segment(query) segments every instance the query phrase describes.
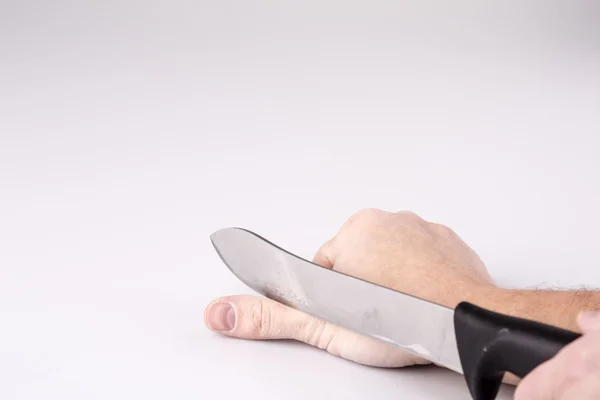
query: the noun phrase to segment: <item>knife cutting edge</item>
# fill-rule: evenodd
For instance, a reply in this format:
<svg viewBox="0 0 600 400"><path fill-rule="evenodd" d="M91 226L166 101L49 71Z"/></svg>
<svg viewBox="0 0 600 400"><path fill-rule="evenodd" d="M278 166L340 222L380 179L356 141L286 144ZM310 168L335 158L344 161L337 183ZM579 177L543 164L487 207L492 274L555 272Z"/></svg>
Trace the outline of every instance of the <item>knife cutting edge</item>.
<svg viewBox="0 0 600 400"><path fill-rule="evenodd" d="M522 378L540 364L552 358L559 350L579 337L577 333L529 320L499 314L464 301L453 309L320 266L295 255L249 230L234 227L222 229L211 235L211 241L220 258L235 276L256 292L287 306L353 331L382 341L464 375L473 400L492 400L497 396L505 371Z"/></svg>

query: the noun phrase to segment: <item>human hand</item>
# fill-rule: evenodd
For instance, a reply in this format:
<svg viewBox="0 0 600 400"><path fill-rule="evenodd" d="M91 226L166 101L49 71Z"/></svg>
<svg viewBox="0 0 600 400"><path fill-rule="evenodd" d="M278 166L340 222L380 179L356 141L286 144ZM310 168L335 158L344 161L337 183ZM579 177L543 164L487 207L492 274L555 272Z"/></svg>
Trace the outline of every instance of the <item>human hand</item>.
<svg viewBox="0 0 600 400"><path fill-rule="evenodd" d="M515 392L514 400L585 400L600 399L600 312L580 314L578 322L583 333L581 337L564 348L554 357L545 363L539 366L522 379Z"/></svg>
<svg viewBox="0 0 600 400"><path fill-rule="evenodd" d="M482 261L452 230L442 225L428 222L409 212L392 213L369 209L358 212L347 221L335 237L324 244L317 252L313 260L317 264L343 273L450 307L455 307L461 300L473 300L484 296L487 290L495 286ZM291 339L324 349L337 356L362 364L383 367L397 367L430 363L428 361L371 338L360 335L290 308L261 296L227 296L211 302L205 310L205 322L209 328L226 336L250 340Z"/></svg>

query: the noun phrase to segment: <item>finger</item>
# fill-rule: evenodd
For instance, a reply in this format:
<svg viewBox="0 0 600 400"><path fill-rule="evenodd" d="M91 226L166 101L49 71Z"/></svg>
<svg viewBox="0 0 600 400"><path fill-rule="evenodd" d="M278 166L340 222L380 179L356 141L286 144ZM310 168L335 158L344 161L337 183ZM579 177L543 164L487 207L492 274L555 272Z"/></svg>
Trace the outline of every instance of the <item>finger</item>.
<svg viewBox="0 0 600 400"><path fill-rule="evenodd" d="M562 395L581 379L591 372L597 376L600 369L600 333L591 333L584 335L558 352L556 356L542 364L525 377L517 388L515 395L515 400L562 399Z"/></svg>
<svg viewBox="0 0 600 400"><path fill-rule="evenodd" d="M331 239L323 244L318 250L313 258L313 262L326 268L330 269L334 268L336 256L334 243L334 239Z"/></svg>
<svg viewBox="0 0 600 400"><path fill-rule="evenodd" d="M598 332L600 331L600 312L592 311L585 312L581 312L578 316L578 324L581 329L583 333Z"/></svg>
<svg viewBox="0 0 600 400"><path fill-rule="evenodd" d="M597 373L589 373L586 377L569 387L558 399L561 400L597 400L600 396L600 381L599 377Z"/></svg>
<svg viewBox="0 0 600 400"><path fill-rule="evenodd" d="M516 388L514 396L514 400L545 400L553 398L552 395L555 391L554 381L549 378L554 376L555 365L556 361L555 360L551 360L539 366L527 375L521 381Z"/></svg>
<svg viewBox="0 0 600 400"><path fill-rule="evenodd" d="M255 296L228 296L213 301L207 308L205 312L205 323L212 330L226 336L242 339L259 340L292 339L327 351L333 355L358 363L372 366L394 368L420 364L428 364L429 361L391 346L381 341L366 337L327 322L325 322L266 298Z"/></svg>
<svg viewBox="0 0 600 400"><path fill-rule="evenodd" d="M205 311L205 322L208 328L224 335L243 339L256 340L293 339L313 345L318 345L319 337L324 328L325 322L279 303L264 297L240 295L220 298L208 305Z"/></svg>

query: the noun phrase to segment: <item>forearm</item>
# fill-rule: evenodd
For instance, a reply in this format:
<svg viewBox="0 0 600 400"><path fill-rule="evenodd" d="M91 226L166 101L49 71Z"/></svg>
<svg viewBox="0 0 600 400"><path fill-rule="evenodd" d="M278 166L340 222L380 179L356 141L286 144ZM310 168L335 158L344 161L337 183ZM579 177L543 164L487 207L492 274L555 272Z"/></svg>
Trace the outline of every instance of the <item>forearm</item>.
<svg viewBox="0 0 600 400"><path fill-rule="evenodd" d="M504 314L533 320L571 330L580 333L576 318L581 311L600 311L600 291L579 291L525 290L493 289L486 292L480 299L479 304L493 311L499 312Z"/></svg>
<svg viewBox="0 0 600 400"><path fill-rule="evenodd" d="M471 301L484 308L507 315L528 319L556 326L576 332L581 333L577 320L578 314L583 311L600 311L600 291L574 291L563 290L559 291L545 290L516 290L493 288L484 290L471 298ZM504 382L515 385L521 380L512 374L506 372Z"/></svg>

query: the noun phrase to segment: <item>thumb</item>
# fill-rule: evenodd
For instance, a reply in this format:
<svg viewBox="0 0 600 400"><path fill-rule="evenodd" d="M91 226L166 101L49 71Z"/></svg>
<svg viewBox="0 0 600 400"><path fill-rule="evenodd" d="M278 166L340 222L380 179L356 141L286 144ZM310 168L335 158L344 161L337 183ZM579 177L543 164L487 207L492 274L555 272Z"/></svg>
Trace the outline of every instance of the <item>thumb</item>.
<svg viewBox="0 0 600 400"><path fill-rule="evenodd" d="M600 332L600 312L596 311L588 311L582 312L578 315L578 322L579 326L584 333L596 332Z"/></svg>
<svg viewBox="0 0 600 400"><path fill-rule="evenodd" d="M224 297L215 300L207 307L204 316L206 325L212 330L226 336L243 339L256 340L288 339L298 341L327 351L336 356L362 364L381 367L401 367L410 365L430 363L428 361L382 342L369 337L365 337L281 304L265 297L240 295Z"/></svg>
<svg viewBox="0 0 600 400"><path fill-rule="evenodd" d="M264 297L256 296L241 295L239 296L229 296L217 299L210 303L206 308L204 318L208 328L223 335L243 339L256 340L289 339L297 340L315 346L319 346L320 337L325 328L326 322L320 320L306 314Z"/></svg>

